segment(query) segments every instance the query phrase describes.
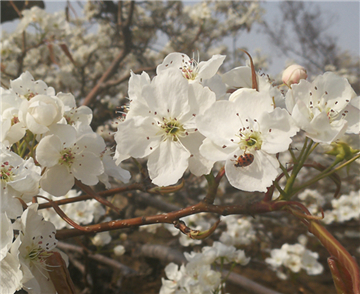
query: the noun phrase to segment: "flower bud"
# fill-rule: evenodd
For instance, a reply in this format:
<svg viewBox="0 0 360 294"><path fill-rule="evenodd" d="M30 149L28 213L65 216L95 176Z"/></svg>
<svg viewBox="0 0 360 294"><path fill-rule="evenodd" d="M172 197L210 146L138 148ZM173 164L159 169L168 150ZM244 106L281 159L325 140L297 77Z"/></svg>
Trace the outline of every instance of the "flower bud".
<svg viewBox="0 0 360 294"><path fill-rule="evenodd" d="M282 80L285 84L289 86L292 84L297 84L302 79L306 79L307 77L307 72L305 68L297 64L293 64L285 69L282 76Z"/></svg>
<svg viewBox="0 0 360 294"><path fill-rule="evenodd" d="M125 251L125 247L121 245L116 245L118 246L114 247L114 253L116 256L120 256L124 254L126 250Z"/></svg>

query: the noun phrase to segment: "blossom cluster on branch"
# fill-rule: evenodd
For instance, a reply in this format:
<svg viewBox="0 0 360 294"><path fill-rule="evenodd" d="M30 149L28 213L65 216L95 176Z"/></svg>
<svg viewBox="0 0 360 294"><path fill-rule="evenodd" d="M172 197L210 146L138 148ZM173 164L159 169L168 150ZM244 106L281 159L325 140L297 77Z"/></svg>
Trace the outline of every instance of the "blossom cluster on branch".
<svg viewBox="0 0 360 294"><path fill-rule="evenodd" d="M256 71L251 55L249 65L223 70L227 56L218 50L205 61L174 50L181 40L190 46L207 39L207 32L219 26L208 42L209 47L222 33L250 26L258 18L257 4L235 4L230 8L218 1L193 5L194 9L183 8L186 21L179 27L169 25L177 15L175 10L167 10L162 27L178 37L170 40L162 60L145 49L156 33L156 18L149 16L144 7L150 9L152 16L161 16L165 3L150 1L140 5L119 1L116 27L107 22L100 2L88 2L85 8L88 19L99 18L99 34L86 34L82 20L74 30L60 13L53 17L37 7L25 11L16 31L2 43L2 69L8 78L0 89L1 100L0 173L1 187L0 210L1 229L0 268L4 294L23 289L30 293L57 293L62 286L72 293L73 285L67 271L68 257L56 249L57 239L98 232L91 240L98 249L111 242L110 230L122 228L163 223L173 236L181 232L180 244L185 247L201 244L203 240L213 234L219 234L219 240L197 252L185 253L188 263L179 267L172 262L166 268L160 293L224 293L226 282L219 273L224 265L247 265L250 260L240 248L255 241L257 237L251 219L232 214L256 215L276 211L286 212L298 218L321 242L329 252L336 265L330 268L336 273L343 272L350 277L351 286L343 286L335 279L336 288L349 287L356 293L359 282L357 265L347 252L320 224L320 219L327 223L359 219L354 190L331 202L333 210L319 216L323 211L307 204L309 187L326 178L332 179L337 189L334 196L339 196L341 180L337 172L359 162L359 146L349 143L348 137L358 137L360 132L360 99L345 78L328 71L308 82L306 69L298 65L290 66L283 74L283 85L276 85L267 77ZM182 209L173 206L162 210L168 213L138 217L127 217L126 212L110 201L93 187L105 187L107 192L116 185L122 192L133 191L162 195L180 192L186 182L195 179L206 179L207 190L198 203ZM285 268L295 273L303 269L310 275L320 274L324 268L317 260L318 254L309 250L302 244L285 244L279 249L273 249L265 261L282 279L286 278ZM119 111L105 109L120 116L103 128L106 132L95 132L92 127L97 116L106 108L90 109L93 99L109 86L114 86L107 94L115 104L123 104ZM219 185L225 175L232 190L262 194L262 200L243 203L218 204ZM318 146L323 146L320 156L332 159L328 166L308 160ZM213 21L210 5L229 16L223 23ZM137 69L136 65L145 55L152 63L148 73ZM206 219L202 212L226 216L216 221ZM199 32L188 33L188 28L196 22L200 22ZM119 244L114 251L117 256L123 255L127 249ZM300 174L305 168L317 172L309 178ZM323 205L321 196L315 195L316 206ZM128 79L127 94L118 94L126 88L122 83ZM127 95L128 103L124 104L118 96ZM234 13L241 8L243 17L239 18ZM124 63L121 75L115 68ZM35 34L27 32L29 26L34 26ZM81 106L77 105L79 98L85 98ZM85 193L74 191L74 185ZM302 202L292 200L299 193L298 197ZM66 93L54 89L67 89Z"/></svg>

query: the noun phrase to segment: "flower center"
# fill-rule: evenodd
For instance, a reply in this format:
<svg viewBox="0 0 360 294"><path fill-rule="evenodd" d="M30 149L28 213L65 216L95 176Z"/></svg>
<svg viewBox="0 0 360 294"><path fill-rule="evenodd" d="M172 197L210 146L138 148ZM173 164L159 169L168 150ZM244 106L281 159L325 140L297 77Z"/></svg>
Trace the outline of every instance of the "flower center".
<svg viewBox="0 0 360 294"><path fill-rule="evenodd" d="M163 118L163 123L161 126L161 127L165 133L164 139L170 139L174 141L178 141L179 137L181 137L185 135L185 129L184 129L182 124L175 119L171 118Z"/></svg>
<svg viewBox="0 0 360 294"><path fill-rule="evenodd" d="M240 140L239 144L241 149L245 151L251 151L260 150L262 145L262 138L261 133L257 131L253 131L252 129L245 129L241 130L240 131Z"/></svg>
<svg viewBox="0 0 360 294"><path fill-rule="evenodd" d="M198 64L198 62L192 58L189 61L183 62L182 67L180 67L180 71L181 70L184 77L189 80L195 80L196 77L199 71Z"/></svg>
<svg viewBox="0 0 360 294"><path fill-rule="evenodd" d="M61 156L60 160L59 158L59 163L60 165L64 164L69 167L74 163L75 156L73 154L72 150L68 148L66 148L60 152Z"/></svg>
<svg viewBox="0 0 360 294"><path fill-rule="evenodd" d="M13 180L13 166L10 165L8 161L6 161L1 164L0 175L0 179L5 182L8 182Z"/></svg>

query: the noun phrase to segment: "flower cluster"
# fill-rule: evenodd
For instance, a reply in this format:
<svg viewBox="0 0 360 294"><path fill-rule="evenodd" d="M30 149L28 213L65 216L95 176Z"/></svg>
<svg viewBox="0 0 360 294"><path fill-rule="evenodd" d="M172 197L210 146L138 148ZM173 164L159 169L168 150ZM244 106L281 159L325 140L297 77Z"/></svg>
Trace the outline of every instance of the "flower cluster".
<svg viewBox="0 0 360 294"><path fill-rule="evenodd" d="M359 191L352 191L347 195L342 195L340 198L331 200L332 210L327 210L325 213L325 217L323 221L327 224L334 222L342 223L348 221L352 219L359 220L360 218L360 202Z"/></svg>
<svg viewBox="0 0 360 294"><path fill-rule="evenodd" d="M323 273L323 267L317 260L319 256L318 253L311 251L307 249L303 245L299 243L292 245L286 243L279 249L273 249L270 253L271 257L265 259L265 262L268 263L273 270L276 271L277 276L281 279L288 279L288 274L283 270L287 269L294 273L297 273L304 269L308 275L317 275Z"/></svg>
<svg viewBox="0 0 360 294"><path fill-rule="evenodd" d="M239 264L245 266L251 260L247 258L243 250L238 250L234 247L225 245L220 242L214 242L212 246L204 246L201 253L193 252L184 254L188 262L186 265L182 265L179 270L177 265L173 263L168 264L165 268L165 273L168 279L162 279L162 286L160 290L160 294L201 293L219 293L220 288L223 287L222 283L221 274L216 267L212 268L211 265L221 264L221 265L230 263Z"/></svg>
<svg viewBox="0 0 360 294"><path fill-rule="evenodd" d="M47 86L42 80L35 81L29 72L25 72L18 79L11 81L11 88L7 90L2 89L1 120L3 133L1 142L3 150L1 157L2 170L1 187L6 196L1 198L2 207L8 208L9 202L15 197L21 197L26 202L30 201L32 196L37 195L39 186L47 192L55 196L64 196L73 186L76 179L87 185L93 185L102 180L109 188L108 175L126 182L130 177L129 173L116 165L106 148L104 139L90 129L92 117L92 111L86 106L76 107L75 99L72 94L59 93L55 96L55 90ZM35 166L31 157L25 161L9 149L22 138L26 140L33 140L38 142L35 159L40 166Z"/></svg>

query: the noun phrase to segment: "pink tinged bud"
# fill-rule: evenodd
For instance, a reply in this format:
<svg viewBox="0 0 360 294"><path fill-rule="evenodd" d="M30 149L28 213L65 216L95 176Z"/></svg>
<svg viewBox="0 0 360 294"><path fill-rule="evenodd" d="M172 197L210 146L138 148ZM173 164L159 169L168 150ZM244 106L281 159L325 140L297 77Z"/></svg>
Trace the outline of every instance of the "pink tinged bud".
<svg viewBox="0 0 360 294"><path fill-rule="evenodd" d="M305 68L297 64L293 64L285 69L282 76L282 80L285 84L289 86L292 84L297 84L302 79L306 79L307 77L307 72Z"/></svg>

